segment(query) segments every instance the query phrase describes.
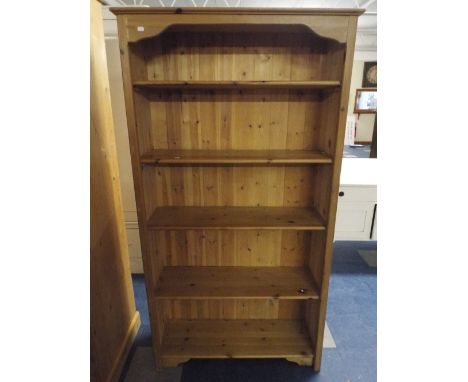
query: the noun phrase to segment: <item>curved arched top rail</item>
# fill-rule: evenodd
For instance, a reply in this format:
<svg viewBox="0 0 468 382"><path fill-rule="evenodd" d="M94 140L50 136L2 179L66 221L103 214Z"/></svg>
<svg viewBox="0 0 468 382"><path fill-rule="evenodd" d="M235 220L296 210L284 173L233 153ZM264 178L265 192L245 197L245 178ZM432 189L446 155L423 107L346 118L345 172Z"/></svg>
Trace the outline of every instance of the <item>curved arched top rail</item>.
<svg viewBox="0 0 468 382"><path fill-rule="evenodd" d="M346 42L348 30L349 16L358 16L364 11L357 9L338 10L326 9L255 9L246 8L242 9L210 8L197 9L191 8L135 8L111 8L112 13L125 18L126 40L130 43L153 37L159 36L168 29L172 30L176 29L189 31L193 28L202 26L207 30L213 31L221 26L226 30L244 32L255 32L259 30L275 32L302 33L309 31L328 39L332 39L340 43ZM275 15L282 16L275 19Z"/></svg>

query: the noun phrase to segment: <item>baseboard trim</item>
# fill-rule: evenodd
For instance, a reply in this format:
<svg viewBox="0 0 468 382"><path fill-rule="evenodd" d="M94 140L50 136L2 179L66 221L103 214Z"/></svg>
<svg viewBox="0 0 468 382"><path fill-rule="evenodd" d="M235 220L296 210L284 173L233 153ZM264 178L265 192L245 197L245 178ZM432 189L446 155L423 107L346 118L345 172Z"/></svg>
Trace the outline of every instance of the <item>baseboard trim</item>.
<svg viewBox="0 0 468 382"><path fill-rule="evenodd" d="M115 382L119 380L122 370L132 346L137 334L141 324L141 320L140 315L138 311L136 311L129 326L129 328L115 360L107 381L110 382Z"/></svg>
<svg viewBox="0 0 468 382"><path fill-rule="evenodd" d="M142 258L140 257L130 257L130 269L132 274L142 274L144 273L143 266Z"/></svg>

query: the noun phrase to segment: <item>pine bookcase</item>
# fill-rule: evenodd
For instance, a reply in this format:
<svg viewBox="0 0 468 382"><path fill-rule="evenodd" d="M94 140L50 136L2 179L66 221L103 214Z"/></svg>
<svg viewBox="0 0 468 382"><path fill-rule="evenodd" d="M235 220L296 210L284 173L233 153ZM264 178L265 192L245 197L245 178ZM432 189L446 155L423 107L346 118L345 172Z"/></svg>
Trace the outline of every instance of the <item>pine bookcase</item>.
<svg viewBox="0 0 468 382"><path fill-rule="evenodd" d="M363 11L354 9L156 8L111 8L117 16L131 156L156 367L174 366L194 358L282 358L320 370L337 200L357 19Z"/></svg>

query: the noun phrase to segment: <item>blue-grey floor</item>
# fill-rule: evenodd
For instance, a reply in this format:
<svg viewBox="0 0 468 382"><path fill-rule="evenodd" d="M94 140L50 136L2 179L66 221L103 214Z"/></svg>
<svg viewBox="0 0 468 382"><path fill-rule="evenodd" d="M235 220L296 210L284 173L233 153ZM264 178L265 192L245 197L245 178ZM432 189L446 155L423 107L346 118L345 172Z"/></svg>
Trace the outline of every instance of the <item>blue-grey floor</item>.
<svg viewBox="0 0 468 382"><path fill-rule="evenodd" d="M376 250L376 242L342 242L334 242L334 253L332 274L330 283L327 322L337 348L324 349L321 373L313 373L309 367L302 367L285 360L192 360L183 365L181 375L176 378L182 382L256 382L260 381L277 382L352 382L357 381L376 382L376 306L377 268L368 266L357 250ZM134 276L133 281L137 307L141 316L142 324L135 343L135 347L151 347L151 337L143 276ZM124 376L136 351L132 351L122 379L126 382L141 382ZM151 377L140 380L159 382L159 378ZM168 379L162 377L161 381Z"/></svg>
<svg viewBox="0 0 468 382"><path fill-rule="evenodd" d="M344 146L344 150L343 157L346 158L370 158L371 145L346 145Z"/></svg>

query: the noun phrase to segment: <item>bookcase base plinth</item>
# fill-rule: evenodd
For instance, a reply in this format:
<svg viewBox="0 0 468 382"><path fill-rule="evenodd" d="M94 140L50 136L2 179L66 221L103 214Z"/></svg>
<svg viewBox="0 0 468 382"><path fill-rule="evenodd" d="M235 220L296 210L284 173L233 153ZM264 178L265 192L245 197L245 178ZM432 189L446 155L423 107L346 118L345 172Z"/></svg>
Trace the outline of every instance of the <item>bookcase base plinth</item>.
<svg viewBox="0 0 468 382"><path fill-rule="evenodd" d="M191 359L216 359L283 358L302 365L312 365L313 359L313 349L307 328L302 320L271 320L249 319L247 320L172 320L167 323L162 346L160 360L163 367L174 367Z"/></svg>
<svg viewBox="0 0 468 382"><path fill-rule="evenodd" d="M280 320L258 319L248 319L246 320L174 320L167 323L161 351L161 362L163 367L174 367L191 359L222 359L283 358L301 365L313 365L313 350L307 328L302 320Z"/></svg>

